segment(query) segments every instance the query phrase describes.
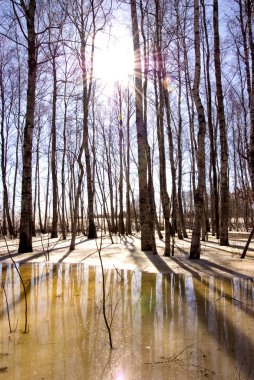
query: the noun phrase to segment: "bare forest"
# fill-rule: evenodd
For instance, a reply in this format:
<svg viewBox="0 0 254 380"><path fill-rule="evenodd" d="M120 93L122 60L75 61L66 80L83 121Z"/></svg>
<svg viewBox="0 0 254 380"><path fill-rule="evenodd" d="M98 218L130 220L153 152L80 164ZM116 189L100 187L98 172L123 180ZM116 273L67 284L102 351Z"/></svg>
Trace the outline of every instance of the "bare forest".
<svg viewBox="0 0 254 380"><path fill-rule="evenodd" d="M207 239L208 233L216 238L221 246L229 246L229 230L251 232L253 227L254 147L254 0L172 0L132 0L128 1L92 0L0 0L0 134L1 138L0 235L19 239L18 253L33 252L33 236L49 233L52 238L65 239L70 236L70 250L75 250L76 236L82 234L91 239L97 238L102 231L111 235L140 235L141 250L157 254L156 237L163 238L165 243L164 256L173 256L174 239L191 238L189 257L197 260L200 256L200 242Z"/></svg>
<svg viewBox="0 0 254 380"><path fill-rule="evenodd" d="M90 380L194 380L207 378L217 380L254 380L254 311L254 211L253 202L254 180L254 0L0 0L0 156L1 166L0 195L0 377L7 380L47 379L52 380L86 379Z"/></svg>

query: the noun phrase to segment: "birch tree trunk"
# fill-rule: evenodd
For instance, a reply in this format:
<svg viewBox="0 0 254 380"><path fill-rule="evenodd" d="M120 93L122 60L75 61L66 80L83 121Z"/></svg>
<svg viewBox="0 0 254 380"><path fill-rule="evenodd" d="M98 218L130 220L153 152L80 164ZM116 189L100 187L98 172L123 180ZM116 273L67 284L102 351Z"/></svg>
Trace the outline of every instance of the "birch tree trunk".
<svg viewBox="0 0 254 380"><path fill-rule="evenodd" d="M9 197L6 180L6 176L7 172L6 173L7 157L6 159L7 151L7 147L4 129L5 119L5 106L6 108L5 99L4 79L3 76L3 63L1 60L0 65L0 88L1 110L1 121L0 125L1 147L1 171L2 175L3 195L3 209L5 213L7 221L8 229L10 235L12 236L14 233L13 225L12 223L9 205ZM4 235L6 233L5 222L3 220L3 227L4 225L3 231Z"/></svg>
<svg viewBox="0 0 254 380"><path fill-rule="evenodd" d="M57 144L56 135L56 113L57 91L57 81L56 62L56 58L54 53L52 59L53 83L53 88L52 111L52 119L51 136L52 134L51 143L52 143L51 148L51 162L52 184L52 194L53 202L52 209L53 207L52 214L52 219L51 238L58 238L58 233L57 229L58 225L58 190L57 175L56 152L56 142Z"/></svg>
<svg viewBox="0 0 254 380"><path fill-rule="evenodd" d="M132 232L131 213L130 190L130 96L129 89L128 87L127 94L127 112L126 133L126 234L130 236Z"/></svg>
<svg viewBox="0 0 254 380"><path fill-rule="evenodd" d="M34 119L35 104L36 82L37 63L35 23L36 0L30 0L27 6L22 0L21 4L22 10L26 19L27 31L28 55L28 69L27 92L26 115L23 142L23 159L22 182L21 205L20 233L18 253L32 252L32 230L33 226L32 207L32 153L33 141ZM14 2L13 5L15 7Z"/></svg>
<svg viewBox="0 0 254 380"><path fill-rule="evenodd" d="M150 210L149 201L148 185L147 174L148 164L147 160L146 147L148 144L146 136L147 136L143 115L143 98L142 77L141 58L139 36L139 31L136 4L136 0L131 0L131 8L132 30L133 43L135 58L135 64L134 68L135 74L135 95L136 117L137 140L138 148L138 165L139 187L139 202L140 216L141 238L141 251L151 251L155 254L157 253L156 249L153 224L153 217Z"/></svg>
<svg viewBox="0 0 254 380"><path fill-rule="evenodd" d="M124 218L123 211L123 130L122 109L122 95L121 86L120 84L118 89L119 95L119 140L120 164L119 185L119 234L124 236L125 232Z"/></svg>
<svg viewBox="0 0 254 380"><path fill-rule="evenodd" d="M179 83L178 96L178 132L177 136L178 156L178 187L177 191L178 209L177 207L178 212L178 216L181 228L181 231L178 230L178 238L180 239L184 238L188 238L186 230L184 216L182 200L182 170L183 162L182 164L183 159L182 150L182 109L181 105L182 101L182 87L181 66L180 45L180 41L179 24L180 26L179 9L177 5L177 20L176 18L177 26L177 50L178 72L178 79Z"/></svg>
<svg viewBox="0 0 254 380"><path fill-rule="evenodd" d="M93 239L97 237L97 234L94 219L94 187L92 171L90 159L89 138L88 116L89 112L89 105L91 100L93 81L94 43L95 43L96 29L96 17L95 4L92 2L88 9L84 8L86 4L84 0L81 0L80 4L76 4L76 16L73 21L79 35L80 41L80 59L82 74L82 108L83 112L82 139L78 155L77 161L79 169L77 187L75 193L75 198L73 214L72 233L70 248L70 250L74 250L77 227L77 222L79 206L79 202L84 174L84 167L82 159L84 152L85 154L86 174L88 210L88 239ZM88 36L87 29L87 24L90 20L91 24L90 26L91 32L91 38L90 55L87 51L88 47L87 40ZM69 13L69 17L72 19L73 15Z"/></svg>
<svg viewBox="0 0 254 380"><path fill-rule="evenodd" d="M215 229L216 237L218 240L220 235L219 230L220 226L219 221L219 205L218 186L217 171L216 166L217 150L215 141L214 136L214 129L212 119L212 96L210 74L210 50L209 46L208 33L206 21L206 11L205 7L204 0L202 0L203 17L203 21L205 38L207 52L206 55L206 69L207 95L206 93L207 99L207 118L209 134L210 144L210 156L212 180L211 199L212 205L212 209L214 216L213 221L214 219L214 223L212 226L213 235Z"/></svg>
<svg viewBox="0 0 254 380"><path fill-rule="evenodd" d="M170 217L170 203L167 188L166 166L165 153L164 123L163 111L164 111L163 77L162 40L161 32L162 22L162 11L159 0L155 0L155 20L156 24L155 39L154 66L155 72L154 71L155 102L157 117L157 133L159 152L159 169L160 191L161 200L163 212L165 223L165 247L164 256L170 256L170 236L171 232ZM159 93L158 94L157 87L158 86Z"/></svg>
<svg viewBox="0 0 254 380"><path fill-rule="evenodd" d="M229 210L228 177L228 151L227 132L225 120L224 105L224 100L222 88L221 75L221 66L219 30L218 19L218 0L213 0L213 15L214 37L214 61L215 67L216 87L216 91L218 107L218 117L220 132L220 138L221 150L220 159L221 163L220 182L220 198L221 196L220 205L220 245L227 246L229 245L228 236Z"/></svg>
<svg viewBox="0 0 254 380"><path fill-rule="evenodd" d="M145 14L148 10L148 1L146 1L145 6L142 1L142 0L140 2L141 21L140 24L141 33L143 41L144 70L143 93L143 115L145 127L146 135L147 140L147 120L148 98L148 82L149 60L149 37L150 39L149 32L149 28L145 28ZM153 169L152 156L150 147L147 143L147 149L146 151L148 167L148 184L149 202L151 215L154 225L152 226L153 230L156 226L157 233L160 240L163 238L159 225L156 209L155 197L154 192Z"/></svg>
<svg viewBox="0 0 254 380"><path fill-rule="evenodd" d="M249 107L250 111L250 135L249 148L248 157L249 171L251 180L252 192L254 191L254 50L253 29L252 31L253 23L253 19L252 4L251 0L247 0L246 3L247 22L248 30L249 43L251 59L251 89L248 90L251 91L250 98L250 103ZM246 71L248 65L246 63Z"/></svg>
<svg viewBox="0 0 254 380"><path fill-rule="evenodd" d="M199 93L201 68L200 61L200 42L199 19L199 0L194 0L194 36L195 58L195 72L193 88L193 95L198 116L198 122L199 126L198 135L197 158L198 178L197 187L195 191L194 201L195 211L194 221L190 252L190 259L200 259L200 239L201 225L203 216L204 208L205 175L205 143L206 123L204 109Z"/></svg>

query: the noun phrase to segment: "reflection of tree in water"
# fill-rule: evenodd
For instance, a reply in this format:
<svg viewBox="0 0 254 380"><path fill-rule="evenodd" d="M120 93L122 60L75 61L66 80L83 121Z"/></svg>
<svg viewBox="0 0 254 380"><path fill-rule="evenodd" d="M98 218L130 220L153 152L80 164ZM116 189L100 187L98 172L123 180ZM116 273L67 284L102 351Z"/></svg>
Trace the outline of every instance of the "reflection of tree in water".
<svg viewBox="0 0 254 380"><path fill-rule="evenodd" d="M150 360L154 360L154 356L156 353L155 343L156 325L155 315L156 307L156 275L150 274L142 273L141 278L141 293L140 302L141 306L140 310L141 328L141 342L140 340L141 357L142 363L147 360L148 355ZM145 368L143 366L141 372L142 378L147 378L147 371L144 372ZM152 368L149 372L150 378L152 378Z"/></svg>
<svg viewBox="0 0 254 380"><path fill-rule="evenodd" d="M196 373L200 373L204 376L215 374L217 379L233 378L241 374L242 378L250 378L251 361L253 356L253 344L241 327L245 325L251 326L251 318L254 312L249 308L252 303L251 286L244 280L224 280L208 277L202 279L180 276L164 276L160 281L160 275L157 275L156 286L160 290L156 295L156 307L150 309L150 313L156 313L148 318L152 328L151 320L155 320L153 333L144 328L144 334L146 334L146 341L151 341L154 336L154 343L151 347L150 360L142 361L154 369L149 369L149 373L160 374L161 378L166 378L173 366L178 367L178 372L188 371L188 378L194 378ZM159 314L160 325L156 326ZM156 308L160 303L160 309ZM240 327L238 321L242 321ZM219 306L218 302L223 302ZM143 324L147 326L145 320Z"/></svg>
<svg viewBox="0 0 254 380"><path fill-rule="evenodd" d="M246 311L246 306L234 303L234 296L235 292L234 285L234 280L224 280L212 277L204 277L204 279L194 279L194 289L197 301L197 320L200 328L204 329L207 337L205 341L205 346L210 358L212 368L216 369L217 376L221 378L233 378L235 375L235 367L240 366L244 359L245 363L242 373L248 374L253 356L254 350L253 342L246 334L246 326L251 323L250 317ZM239 287L240 291L239 298L245 304L250 302L246 296L246 287L250 285L244 280L239 280ZM204 346L202 336L199 332L200 347ZM226 361L228 361L229 365L225 365Z"/></svg>
<svg viewBox="0 0 254 380"><path fill-rule="evenodd" d="M15 376L16 371L23 371L28 377L36 367L42 377L49 373L64 377L73 376L82 378L85 373L88 378L140 378L168 379L169 377L195 379L199 376L206 377L215 374L216 379L252 379L251 364L254 354L254 347L252 338L253 324L253 296L252 283L241 279L225 280L213 277L199 277L153 274L120 270L105 270L106 298L106 310L111 326L115 350L110 351L102 311L102 302L101 273L98 269L81 265L57 264L21 266L22 275L29 284L29 333L24 341L20 337L20 329L9 336L2 337L3 352L9 352L9 338L13 345L13 355L5 356L0 365L8 371L8 376ZM12 321L22 318L22 309L19 302L22 291L17 276L11 266L2 271L1 279L6 286ZM8 332L8 322L5 310L0 320L2 331ZM4 296L2 291L0 302L4 307Z"/></svg>

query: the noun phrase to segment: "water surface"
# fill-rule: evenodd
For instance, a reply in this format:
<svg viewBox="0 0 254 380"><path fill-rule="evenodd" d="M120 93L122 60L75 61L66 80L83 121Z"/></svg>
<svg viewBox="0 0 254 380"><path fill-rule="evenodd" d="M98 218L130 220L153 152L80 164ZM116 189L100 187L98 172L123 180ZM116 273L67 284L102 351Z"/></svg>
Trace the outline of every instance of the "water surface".
<svg viewBox="0 0 254 380"><path fill-rule="evenodd" d="M224 280L213 277L194 278L190 276L169 275L165 276L140 272L105 270L106 290L106 310L111 327L114 349L110 351L108 337L102 313L102 278L100 268L86 266L82 264L63 264L59 265L47 264L24 264L20 269L27 288L29 333L24 334L24 293L18 275L12 265L0 265L0 277L6 291L9 306L11 327L15 331L10 334L8 322L6 301L2 287L0 294L1 311L0 316L0 379L104 379L125 380L140 379L196 379L211 378L216 380L225 379L254 379L253 359L254 355L254 297L253 282L240 279Z"/></svg>

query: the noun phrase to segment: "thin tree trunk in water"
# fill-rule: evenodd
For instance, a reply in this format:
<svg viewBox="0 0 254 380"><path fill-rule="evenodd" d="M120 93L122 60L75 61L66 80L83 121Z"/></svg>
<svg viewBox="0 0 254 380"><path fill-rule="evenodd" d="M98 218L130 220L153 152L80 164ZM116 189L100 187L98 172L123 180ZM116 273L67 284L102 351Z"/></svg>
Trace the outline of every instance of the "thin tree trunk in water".
<svg viewBox="0 0 254 380"><path fill-rule="evenodd" d="M140 51L139 32L137 15L136 4L136 0L131 0L131 7L132 29L133 43L135 58L135 94L136 116L137 139L138 147L138 164L139 186L140 223L141 229L141 251L151 251L155 254L157 253L156 249L152 217L149 202L147 174L148 163L147 162L146 148L147 144L145 125L143 117L143 99L142 78L141 55Z"/></svg>
<svg viewBox="0 0 254 380"><path fill-rule="evenodd" d="M198 122L199 126L198 135L197 163L198 171L198 182L194 197L195 213L191 244L190 253L190 259L200 259L200 233L204 207L205 176L205 141L206 123L203 105L199 94L200 78L201 65L200 64L200 43L199 20L199 0L194 0L194 35L195 57L195 74L193 88L193 94L197 112L198 116Z"/></svg>
<svg viewBox="0 0 254 380"><path fill-rule="evenodd" d="M220 211L221 215L220 222L220 245L229 246L228 235L229 211L228 177L228 151L227 134L225 122L224 105L221 77L220 50L219 30L218 21L218 0L213 0L213 15L214 37L214 60L215 68L216 88L217 92L218 114L219 125L220 129L221 158L221 162L220 195L221 199L220 206Z"/></svg>
<svg viewBox="0 0 254 380"><path fill-rule="evenodd" d="M33 224L32 207L32 156L33 138L34 120L35 102L36 80L37 65L36 48L35 20L36 0L30 0L28 5L26 6L24 2L21 3L26 20L28 43L28 73L27 92L26 115L26 119L24 131L23 146L23 161L22 182L21 205L20 235L18 253L33 252L32 245L32 228Z"/></svg>

